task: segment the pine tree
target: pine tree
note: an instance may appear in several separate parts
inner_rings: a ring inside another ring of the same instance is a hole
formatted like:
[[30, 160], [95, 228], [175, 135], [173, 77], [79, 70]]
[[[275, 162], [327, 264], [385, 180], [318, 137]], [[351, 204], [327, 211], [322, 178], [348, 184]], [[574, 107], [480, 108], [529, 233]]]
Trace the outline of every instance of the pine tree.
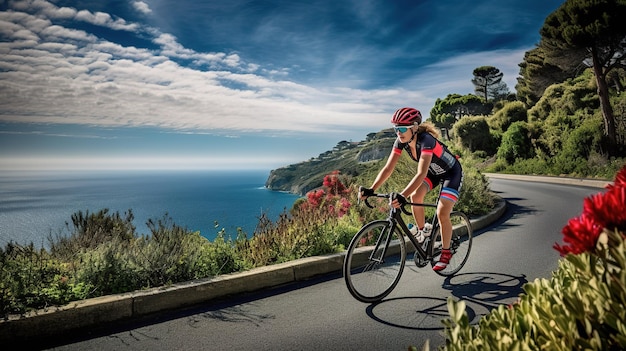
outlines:
[[594, 1], [582, 0], [566, 0], [559, 8], [547, 17], [540, 31], [542, 38], [540, 45], [548, 57], [558, 62], [557, 58], [583, 51], [587, 53], [584, 63], [593, 68], [604, 122], [604, 133], [610, 145], [609, 150], [614, 149], [612, 146], [616, 145], [616, 124], [609, 98], [609, 90], [607, 82], [607, 75], [613, 68], [626, 66], [626, 26], [623, 21], [626, 16], [626, 0], [598, 0]]
[[492, 100], [499, 100], [508, 95], [509, 91], [506, 83], [502, 81], [503, 73], [498, 68], [491, 66], [482, 66], [475, 69], [473, 72], [474, 78], [471, 80], [475, 87], [476, 96], [477, 95], [483, 98], [485, 102]]

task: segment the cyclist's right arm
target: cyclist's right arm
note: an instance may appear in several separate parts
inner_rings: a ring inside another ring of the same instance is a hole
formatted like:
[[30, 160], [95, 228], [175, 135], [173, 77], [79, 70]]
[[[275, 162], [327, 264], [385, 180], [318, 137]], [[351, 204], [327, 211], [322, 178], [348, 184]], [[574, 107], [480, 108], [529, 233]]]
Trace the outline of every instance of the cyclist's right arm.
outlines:
[[401, 150], [393, 148], [387, 161], [385, 165], [379, 172], [377, 176], [372, 184], [370, 188], [366, 188], [362, 189], [359, 195], [364, 198], [372, 195], [375, 191], [378, 188], [390, 177], [394, 170], [397, 163], [401, 156]]

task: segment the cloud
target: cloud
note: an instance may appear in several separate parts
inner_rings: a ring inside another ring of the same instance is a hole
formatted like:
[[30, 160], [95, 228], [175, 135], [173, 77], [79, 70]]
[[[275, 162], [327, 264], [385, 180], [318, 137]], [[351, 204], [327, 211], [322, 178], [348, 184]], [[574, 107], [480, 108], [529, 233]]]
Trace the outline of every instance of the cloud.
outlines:
[[145, 14], [149, 14], [153, 12], [152, 11], [147, 3], [143, 1], [134, 1], [133, 0], [132, 5], [135, 9], [141, 13]]
[[[153, 40], [161, 49], [155, 51], [124, 46], [98, 38], [81, 30], [63, 27], [30, 14], [2, 13], [0, 19], [10, 25], [2, 26], [4, 35], [13, 40], [0, 43], [0, 50], [6, 54], [0, 61], [2, 82], [0, 104], [1, 120], [10, 122], [91, 124], [105, 126], [159, 126], [168, 128], [222, 130], [235, 129], [244, 127], [257, 130], [292, 130], [322, 132], [330, 125], [348, 125], [354, 123], [354, 110], [347, 104], [337, 111], [335, 101], [344, 100], [346, 91], [340, 89], [323, 91], [286, 80], [276, 80], [247, 72], [251, 66], [244, 63], [237, 54], [215, 53], [199, 53], [181, 46], [171, 34], [161, 34]], [[77, 11], [76, 18], [116, 29], [137, 28], [120, 20], [112, 21], [110, 16]], [[206, 65], [206, 70], [185, 67], [174, 60], [188, 60], [201, 67]], [[356, 91], [351, 96], [376, 96], [368, 92]], [[46, 13], [59, 13], [51, 7], [46, 7]], [[360, 103], [351, 98], [351, 103], [355, 106]]]
[[[537, 6], [561, 0], [530, 0], [521, 4], [511, 0], [486, 1], [477, 6], [459, 1], [449, 4], [371, 0], [293, 2], [244, 0], [163, 2], [131, 0], [119, 3], [71, 1], [15, 0], [1, 2], [0, 23], [0, 132], [6, 152], [0, 156], [0, 168], [94, 169], [131, 168], [155, 169], [166, 163], [168, 168], [235, 167], [244, 164], [266, 169], [306, 159], [331, 148], [339, 140], [361, 140], [366, 134], [387, 127], [391, 112], [401, 106], [415, 106], [427, 116], [436, 99], [451, 93], [472, 93], [472, 69], [488, 64], [500, 68], [510, 89], [514, 89], [519, 64], [537, 36]], [[265, 157], [248, 157], [251, 150]]]
[[[240, 52], [200, 51], [185, 46], [172, 34], [105, 13], [58, 6], [42, 0], [9, 2], [10, 11], [0, 13], [0, 122], [78, 124], [104, 126], [154, 126], [178, 130], [203, 130], [227, 134], [231, 129], [289, 133], [297, 132], [326, 133], [330, 130], [340, 133], [358, 126], [364, 131], [377, 130], [386, 124], [389, 114], [399, 106], [416, 105], [427, 115], [435, 99], [452, 92], [471, 93], [471, 70], [482, 65], [494, 65], [503, 71], [510, 89], [525, 48], [461, 54], [448, 59], [421, 64], [413, 71], [402, 76], [395, 85], [365, 83], [364, 80], [376, 80], [384, 66], [393, 67], [398, 58], [408, 54], [415, 39], [405, 41], [404, 46], [382, 50], [359, 43], [310, 41], [310, 37], [293, 34], [279, 40], [287, 43], [304, 42], [311, 53], [302, 60], [317, 60], [316, 65], [323, 65], [322, 57], [335, 50], [340, 50], [330, 62], [327, 76], [312, 84], [313, 78], [297, 80], [296, 66], [275, 66], [249, 61]], [[70, 23], [78, 21], [122, 33], [120, 37], [148, 39], [154, 46], [127, 45], [115, 40], [115, 35], [98, 36]], [[254, 32], [255, 36], [277, 35], [285, 25], [266, 15]], [[379, 15], [370, 31], [379, 31], [378, 38], [392, 37], [399, 28], [384, 28], [385, 16]], [[355, 13], [362, 19], [379, 10], [368, 2]], [[146, 2], [134, 1], [130, 4], [143, 15], [153, 13]], [[327, 39], [334, 31], [322, 27], [315, 34]], [[297, 19], [283, 17], [282, 21], [298, 27]], [[344, 35], [342, 40], [352, 40], [351, 35]]]

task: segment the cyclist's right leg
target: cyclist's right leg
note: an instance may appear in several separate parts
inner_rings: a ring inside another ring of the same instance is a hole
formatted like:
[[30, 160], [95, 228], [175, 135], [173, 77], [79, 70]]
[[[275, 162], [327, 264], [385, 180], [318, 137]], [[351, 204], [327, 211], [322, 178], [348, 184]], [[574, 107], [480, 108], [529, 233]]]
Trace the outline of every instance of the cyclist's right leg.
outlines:
[[[410, 197], [410, 201], [414, 203], [423, 203], [426, 194], [433, 188], [433, 183], [427, 176], [423, 182], [418, 188]], [[425, 225], [425, 211], [423, 206], [413, 206], [412, 211], [415, 222], [419, 230], [423, 229]]]

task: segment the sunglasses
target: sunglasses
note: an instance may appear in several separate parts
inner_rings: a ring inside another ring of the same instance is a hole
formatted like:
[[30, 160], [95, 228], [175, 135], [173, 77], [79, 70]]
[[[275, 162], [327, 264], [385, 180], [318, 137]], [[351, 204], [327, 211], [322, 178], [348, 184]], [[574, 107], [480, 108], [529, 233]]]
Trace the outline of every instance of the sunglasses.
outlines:
[[413, 126], [394, 126], [394, 132], [396, 133], [398, 132], [403, 133], [408, 132], [406, 131], [412, 127]]

